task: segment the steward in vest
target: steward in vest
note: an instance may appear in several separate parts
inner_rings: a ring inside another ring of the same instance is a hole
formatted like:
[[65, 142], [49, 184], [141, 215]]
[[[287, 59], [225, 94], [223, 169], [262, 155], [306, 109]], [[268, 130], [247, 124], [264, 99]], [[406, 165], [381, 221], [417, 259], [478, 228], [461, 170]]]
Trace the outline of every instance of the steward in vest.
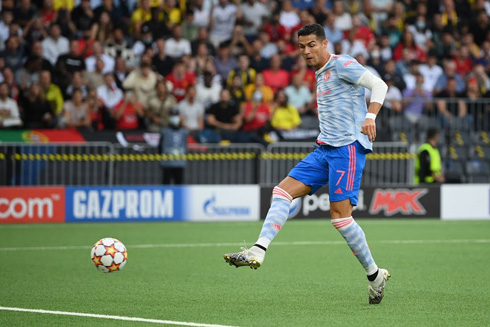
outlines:
[[442, 165], [439, 151], [436, 147], [439, 139], [439, 134], [437, 130], [433, 128], [428, 130], [426, 142], [420, 146], [417, 152], [417, 156], [415, 162], [415, 172], [414, 181], [415, 185], [422, 183], [443, 183], [445, 179], [442, 173]]

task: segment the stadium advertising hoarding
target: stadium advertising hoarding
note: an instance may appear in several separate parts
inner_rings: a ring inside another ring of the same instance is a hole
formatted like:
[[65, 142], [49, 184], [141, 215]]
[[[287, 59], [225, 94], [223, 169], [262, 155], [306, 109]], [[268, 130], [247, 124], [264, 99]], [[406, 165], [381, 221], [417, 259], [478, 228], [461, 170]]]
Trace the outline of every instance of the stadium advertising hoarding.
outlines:
[[[358, 200], [358, 204], [354, 209], [354, 214], [356, 218], [372, 218], [376, 217], [380, 218], [384, 217], [393, 218], [413, 217], [420, 218], [436, 218], [440, 216], [440, 187], [413, 187], [399, 188], [365, 187], [360, 190]], [[328, 188], [324, 187], [312, 195], [293, 200], [290, 212], [290, 218], [325, 218], [329, 217], [330, 203], [329, 199]], [[272, 188], [261, 188], [261, 214], [262, 220], [266, 215], [271, 201]]]
[[53, 223], [65, 221], [65, 187], [0, 187], [0, 223]]
[[138, 186], [119, 186], [115, 187], [66, 187], [66, 222], [127, 221], [176, 221], [183, 220], [184, 214], [183, 210], [184, 206], [183, 199], [184, 187]]
[[473, 184], [451, 185], [441, 185], [441, 219], [446, 220], [490, 220], [490, 184]]
[[186, 191], [186, 210], [188, 210], [187, 218], [192, 221], [258, 221], [260, 212], [259, 208], [260, 204], [259, 198], [260, 194], [260, 188], [256, 185], [199, 185], [190, 187]]

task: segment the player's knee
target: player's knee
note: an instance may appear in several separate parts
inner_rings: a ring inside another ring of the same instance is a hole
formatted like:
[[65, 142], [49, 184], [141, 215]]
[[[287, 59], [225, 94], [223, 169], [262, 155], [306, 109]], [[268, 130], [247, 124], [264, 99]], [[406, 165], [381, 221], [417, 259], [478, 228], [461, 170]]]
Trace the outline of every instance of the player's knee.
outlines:
[[272, 193], [274, 199], [275, 198], [283, 198], [291, 202], [293, 199], [293, 197], [285, 190], [278, 186], [275, 186]]
[[333, 219], [346, 218], [352, 216], [353, 206], [350, 201], [350, 199], [346, 199], [341, 201], [331, 202], [330, 207], [331, 218]]

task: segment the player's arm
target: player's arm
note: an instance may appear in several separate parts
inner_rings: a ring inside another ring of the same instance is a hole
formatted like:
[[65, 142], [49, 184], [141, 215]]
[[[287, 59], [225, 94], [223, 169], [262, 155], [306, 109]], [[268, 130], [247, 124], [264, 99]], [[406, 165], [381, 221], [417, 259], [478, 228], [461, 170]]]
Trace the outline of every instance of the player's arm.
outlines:
[[371, 71], [366, 70], [360, 77], [356, 83], [357, 84], [362, 86], [371, 90], [371, 95], [370, 104], [368, 109], [368, 113], [366, 114], [366, 118], [361, 128], [361, 132], [369, 137], [369, 139], [372, 143], [376, 137], [376, 128], [375, 119], [380, 110], [385, 98], [388, 88], [385, 82], [370, 72]]

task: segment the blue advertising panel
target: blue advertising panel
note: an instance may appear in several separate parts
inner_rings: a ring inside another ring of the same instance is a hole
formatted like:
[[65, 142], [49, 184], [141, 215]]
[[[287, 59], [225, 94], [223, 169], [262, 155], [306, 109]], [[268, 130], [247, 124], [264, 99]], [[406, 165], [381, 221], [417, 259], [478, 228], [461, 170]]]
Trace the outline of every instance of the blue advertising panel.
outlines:
[[115, 186], [113, 187], [66, 187], [66, 222], [92, 222], [127, 221], [131, 222], [136, 221], [180, 221], [185, 219], [184, 204], [183, 198], [186, 187], [140, 186]]

